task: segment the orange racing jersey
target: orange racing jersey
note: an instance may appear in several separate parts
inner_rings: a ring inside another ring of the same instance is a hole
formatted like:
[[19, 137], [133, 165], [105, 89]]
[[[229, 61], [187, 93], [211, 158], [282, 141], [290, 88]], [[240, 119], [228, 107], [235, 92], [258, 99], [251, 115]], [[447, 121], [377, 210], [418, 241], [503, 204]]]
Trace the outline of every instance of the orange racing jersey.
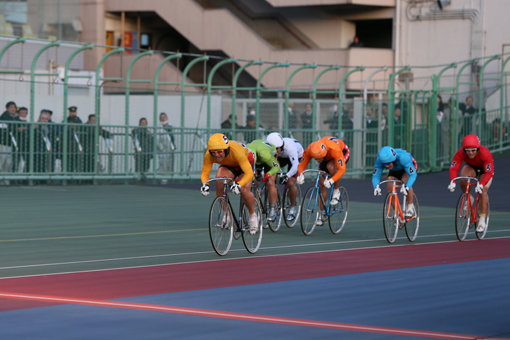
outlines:
[[[346, 168], [346, 162], [349, 156], [349, 150], [347, 146], [344, 142], [336, 137], [331, 136], [327, 136], [320, 139], [319, 141], [325, 145], [327, 149], [327, 153], [324, 160], [327, 161], [334, 160], [337, 168], [337, 172], [331, 177], [335, 183], [345, 174]], [[305, 170], [311, 159], [310, 152], [311, 143], [306, 149], [303, 154], [303, 161], [299, 164], [298, 169], [298, 175]]]
[[210, 153], [208, 149], [204, 155], [203, 165], [201, 175], [201, 180], [203, 184], [210, 179], [209, 175], [213, 165], [215, 163], [233, 168], [240, 168], [244, 174], [243, 178], [238, 183], [243, 186], [251, 182], [254, 176], [254, 172], [249, 160], [250, 150], [239, 143], [231, 140], [229, 144], [230, 149], [227, 155], [222, 162], [217, 162], [214, 157]]

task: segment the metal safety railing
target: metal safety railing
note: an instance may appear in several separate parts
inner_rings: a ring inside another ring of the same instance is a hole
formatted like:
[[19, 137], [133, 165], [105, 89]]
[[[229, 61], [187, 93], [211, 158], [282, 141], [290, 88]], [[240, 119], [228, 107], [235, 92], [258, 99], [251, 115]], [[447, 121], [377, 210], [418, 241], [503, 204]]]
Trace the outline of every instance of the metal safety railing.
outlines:
[[[349, 164], [348, 175], [364, 175], [370, 173], [379, 149], [385, 145], [404, 148], [411, 152], [420, 165], [420, 171], [440, 170], [447, 166], [464, 135], [475, 132], [492, 151], [509, 150], [510, 97], [508, 55], [498, 55], [439, 66], [421, 67], [357, 67], [338, 65], [295, 64], [234, 59], [156, 51], [143, 51], [133, 56], [119, 77], [104, 76], [104, 66], [110, 58], [123, 57], [126, 51], [117, 47], [0, 36], [0, 66], [15, 47], [20, 48], [34, 40], [38, 43], [29, 69], [6, 67], [0, 68], [0, 88], [29, 85], [24, 97], [29, 104], [27, 122], [9, 121], [0, 122], [0, 178], [34, 180], [48, 179], [171, 178], [193, 178], [199, 176], [205, 143], [210, 134], [221, 131], [236, 139], [248, 142], [276, 130], [300, 140], [305, 145], [322, 136], [331, 135], [340, 137], [351, 147], [352, 160]], [[56, 100], [60, 103], [65, 122], [73, 85], [80, 78], [85, 79], [94, 96], [87, 95], [97, 118], [93, 124], [47, 123], [35, 121], [41, 103]], [[83, 52], [100, 48], [105, 51], [92, 73], [79, 75], [71, 73], [71, 66]], [[65, 46], [72, 47], [62, 63], [63, 75], [54, 68], [42, 70], [40, 59], [51, 51]], [[122, 90], [116, 96], [123, 96], [123, 105], [119, 110], [120, 115], [110, 116], [111, 126], [103, 123], [106, 108], [119, 101], [104, 91], [106, 84], [124, 82]], [[156, 54], [163, 55], [158, 66], [143, 78], [132, 76], [134, 68]], [[152, 106], [147, 107], [153, 122], [146, 128], [131, 123], [147, 97]], [[158, 124], [159, 112], [173, 97], [172, 118], [174, 123], [171, 132]], [[185, 63], [176, 81], [161, 80], [164, 68], [174, 61]], [[261, 70], [252, 87], [239, 86], [239, 79], [248, 67], [257, 67]], [[281, 88], [268, 88], [263, 85], [268, 72], [286, 72]], [[190, 83], [188, 76], [202, 64], [204, 82]], [[229, 67], [232, 78], [230, 84], [215, 81], [219, 72]], [[44, 89], [50, 85], [62, 88], [60, 97], [50, 94]], [[136, 84], [149, 86], [147, 93], [132, 95]], [[241, 125], [250, 115], [250, 109], [254, 110], [254, 126]], [[334, 84], [322, 82], [325, 76], [335, 72], [337, 80]], [[307, 84], [295, 84], [295, 79], [309, 73]], [[232, 119], [230, 125], [220, 126], [230, 114]], [[162, 87], [174, 86], [175, 91], [170, 93]], [[413, 80], [413, 72], [423, 74]]]

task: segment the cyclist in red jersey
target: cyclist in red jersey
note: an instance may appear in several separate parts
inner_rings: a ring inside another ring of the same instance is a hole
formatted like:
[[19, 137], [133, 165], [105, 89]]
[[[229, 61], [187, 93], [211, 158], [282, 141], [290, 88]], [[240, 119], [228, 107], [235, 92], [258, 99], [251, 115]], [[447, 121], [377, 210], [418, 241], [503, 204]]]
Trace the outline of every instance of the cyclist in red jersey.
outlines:
[[[456, 177], [461, 167], [460, 176], [479, 178], [479, 183], [474, 190], [480, 194], [480, 217], [476, 231], [483, 232], [486, 227], [486, 217], [489, 199], [488, 190], [491, 185], [494, 173], [494, 162], [492, 154], [487, 147], [481, 145], [478, 136], [471, 134], [464, 137], [461, 148], [455, 154], [451, 163], [449, 172], [450, 176], [450, 184], [448, 188], [452, 193], [455, 189], [456, 184], [451, 180]], [[460, 180], [462, 190], [466, 189], [466, 180]], [[461, 165], [464, 161], [464, 166]]]

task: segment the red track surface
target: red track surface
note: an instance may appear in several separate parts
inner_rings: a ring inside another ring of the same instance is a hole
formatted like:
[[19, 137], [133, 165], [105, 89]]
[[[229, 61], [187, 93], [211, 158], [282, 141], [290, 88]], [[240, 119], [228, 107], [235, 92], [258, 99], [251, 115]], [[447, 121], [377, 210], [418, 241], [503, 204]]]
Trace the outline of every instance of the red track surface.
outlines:
[[[510, 238], [477, 241], [398, 246], [379, 248], [348, 250], [292, 255], [261, 257], [182, 264], [165, 265], [142, 268], [107, 270], [101, 271], [4, 279], [0, 280], [0, 291], [4, 293], [15, 293], [54, 296], [81, 299], [109, 299], [234, 286], [351, 274], [415, 267], [495, 259], [510, 257]], [[41, 306], [51, 304], [46, 302], [0, 299], [0, 311]]]

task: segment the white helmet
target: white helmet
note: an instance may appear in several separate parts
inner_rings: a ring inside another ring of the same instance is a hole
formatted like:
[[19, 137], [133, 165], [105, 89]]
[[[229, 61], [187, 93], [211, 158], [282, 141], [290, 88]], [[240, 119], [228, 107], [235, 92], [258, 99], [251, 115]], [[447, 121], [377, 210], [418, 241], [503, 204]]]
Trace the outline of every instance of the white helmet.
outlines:
[[280, 133], [273, 132], [268, 135], [266, 139], [267, 142], [272, 144], [277, 148], [283, 147], [284, 143], [283, 138]]

